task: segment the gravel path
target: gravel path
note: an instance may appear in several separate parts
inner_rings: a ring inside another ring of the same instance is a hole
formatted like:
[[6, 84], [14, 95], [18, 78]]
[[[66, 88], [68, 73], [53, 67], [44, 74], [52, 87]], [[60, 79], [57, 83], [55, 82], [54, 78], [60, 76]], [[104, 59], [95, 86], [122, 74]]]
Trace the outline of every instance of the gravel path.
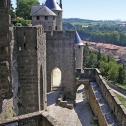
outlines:
[[62, 126], [97, 126], [93, 124], [90, 123], [92, 122], [90, 122], [93, 115], [88, 103], [87, 102], [87, 101], [83, 85], [81, 86], [80, 86], [77, 92], [76, 101], [75, 105], [73, 110], [70, 110], [66, 108], [64, 108], [56, 104], [57, 99], [59, 92], [53, 92], [49, 94], [48, 95], [48, 106], [47, 110], [51, 116], [57, 120]]

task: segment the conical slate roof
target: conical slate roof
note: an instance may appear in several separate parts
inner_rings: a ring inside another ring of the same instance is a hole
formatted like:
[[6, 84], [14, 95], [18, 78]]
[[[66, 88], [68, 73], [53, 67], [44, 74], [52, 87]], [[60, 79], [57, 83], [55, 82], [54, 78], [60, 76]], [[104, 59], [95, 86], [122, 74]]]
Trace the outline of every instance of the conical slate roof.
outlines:
[[54, 10], [61, 10], [62, 12], [62, 10], [55, 0], [46, 0], [45, 4], [49, 9]]
[[77, 31], [75, 31], [75, 45], [83, 45], [83, 43]]
[[32, 6], [31, 11], [31, 16], [35, 16], [39, 15], [44, 16], [55, 16], [57, 15], [46, 6], [44, 5], [45, 6], [41, 5], [36, 5], [38, 6], [34, 5], [36, 6]]

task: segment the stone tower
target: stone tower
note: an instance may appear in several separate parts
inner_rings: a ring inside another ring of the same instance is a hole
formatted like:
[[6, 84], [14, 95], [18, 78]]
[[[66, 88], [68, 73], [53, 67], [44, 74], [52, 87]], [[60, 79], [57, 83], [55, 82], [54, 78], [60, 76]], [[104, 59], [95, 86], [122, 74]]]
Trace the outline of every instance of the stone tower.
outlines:
[[[7, 99], [12, 97], [11, 92], [12, 88], [11, 77], [11, 57], [10, 50], [9, 33], [9, 12], [10, 4], [10, 0], [0, 0], [0, 18], [1, 16], [0, 23], [0, 103], [3, 103], [1, 102], [3, 99]], [[1, 104], [0, 106], [0, 112], [1, 110]]]
[[24, 27], [16, 27], [15, 30], [15, 42], [17, 46], [16, 45], [15, 50], [17, 50], [17, 60], [18, 68], [17, 66], [18, 76], [18, 96], [17, 94], [18, 99], [19, 99], [17, 104], [18, 106], [19, 113], [17, 114], [20, 115], [34, 112], [36, 111], [45, 110], [46, 108], [47, 103], [46, 92], [47, 87], [46, 86], [46, 35], [45, 35], [43, 27], [39, 25], [40, 26]]
[[[42, 23], [45, 29], [44, 30], [46, 34], [46, 51], [47, 69], [47, 92], [51, 92], [52, 90], [57, 89], [59, 90], [60, 88], [65, 87], [64, 89], [65, 97], [74, 100], [75, 96], [76, 85], [75, 82], [75, 38], [75, 31], [66, 31], [66, 34], [63, 34], [62, 25], [62, 1], [60, 0], [60, 5], [55, 1], [57, 0], [46, 0], [45, 5], [36, 6], [32, 6], [31, 12], [32, 20], [33, 18], [32, 22], [34, 22], [34, 20], [39, 14], [40, 18], [48, 16], [48, 20], [43, 19], [44, 23]], [[52, 21], [51, 16], [56, 17], [56, 23], [54, 19], [54, 21]], [[48, 29], [51, 24], [53, 25], [52, 30]], [[56, 77], [57, 75], [59, 79], [60, 77], [60, 80], [54, 81]], [[41, 24], [39, 21], [37, 24]], [[57, 70], [57, 72], [55, 73], [53, 72]], [[36, 25], [35, 23], [31, 23], [35, 25]]]
[[84, 46], [80, 37], [77, 31], [75, 31], [75, 60], [76, 70], [77, 70], [81, 71], [83, 68], [83, 46]]
[[[56, 1], [57, 0], [46, 0], [45, 5], [57, 15], [56, 20], [56, 25], [55, 30], [62, 30], [62, 11], [63, 11], [59, 5]], [[61, 6], [61, 3], [60, 4]]]
[[33, 6], [32, 5], [31, 12], [32, 19], [32, 23], [33, 27], [35, 25], [42, 25], [44, 28], [44, 30], [49, 30], [50, 31], [55, 30], [56, 24], [56, 14], [47, 7], [48, 6], [42, 5], [44, 6], [40, 5], [35, 6], [37, 5]]
[[[47, 38], [46, 42], [47, 52], [46, 50], [47, 56], [47, 91], [49, 92], [53, 90], [53, 88], [57, 88], [57, 89], [61, 87], [65, 87], [64, 89], [64, 93], [66, 98], [73, 99], [74, 101], [76, 89], [75, 78], [75, 48], [74, 50], [75, 45], [75, 41], [74, 37], [75, 35], [75, 31], [66, 31], [65, 35], [64, 36], [63, 31], [53, 31], [53, 35], [51, 32], [52, 31], [46, 31], [46, 36]], [[58, 85], [53, 84], [53, 79], [55, 76], [53, 73], [53, 69], [54, 71], [57, 67], [61, 72], [61, 85], [57, 86]]]

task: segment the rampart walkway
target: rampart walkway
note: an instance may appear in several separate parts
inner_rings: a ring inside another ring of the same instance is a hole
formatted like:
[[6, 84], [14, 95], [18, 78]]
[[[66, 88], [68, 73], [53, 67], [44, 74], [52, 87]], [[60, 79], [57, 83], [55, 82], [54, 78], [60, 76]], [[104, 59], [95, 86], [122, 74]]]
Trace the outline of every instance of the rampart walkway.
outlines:
[[91, 119], [93, 116], [91, 109], [89, 106], [89, 104], [87, 102], [85, 91], [83, 90], [83, 86], [84, 85], [80, 86], [77, 92], [77, 96], [75, 97], [77, 97], [75, 105], [73, 110], [70, 110], [66, 108], [64, 108], [56, 104], [56, 103], [58, 96], [59, 92], [57, 91], [53, 92], [49, 94], [48, 95], [48, 106], [47, 110], [51, 116], [57, 120], [62, 126], [96, 126], [98, 125], [91, 124]]

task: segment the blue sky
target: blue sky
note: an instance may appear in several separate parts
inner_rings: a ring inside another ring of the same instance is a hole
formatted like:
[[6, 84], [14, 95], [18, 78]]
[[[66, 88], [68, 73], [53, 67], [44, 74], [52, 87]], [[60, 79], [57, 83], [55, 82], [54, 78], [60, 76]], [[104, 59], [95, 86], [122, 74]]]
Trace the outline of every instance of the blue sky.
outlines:
[[[81, 18], [85, 19], [102, 20], [113, 20], [117, 19], [126, 20], [126, 0], [62, 0], [63, 6], [63, 18]], [[12, 0], [12, 4], [15, 6], [16, 6], [15, 3], [16, 0]], [[44, 2], [46, 0], [39, 0], [40, 3]], [[59, 0], [55, 0], [58, 2], [59, 2]]]

